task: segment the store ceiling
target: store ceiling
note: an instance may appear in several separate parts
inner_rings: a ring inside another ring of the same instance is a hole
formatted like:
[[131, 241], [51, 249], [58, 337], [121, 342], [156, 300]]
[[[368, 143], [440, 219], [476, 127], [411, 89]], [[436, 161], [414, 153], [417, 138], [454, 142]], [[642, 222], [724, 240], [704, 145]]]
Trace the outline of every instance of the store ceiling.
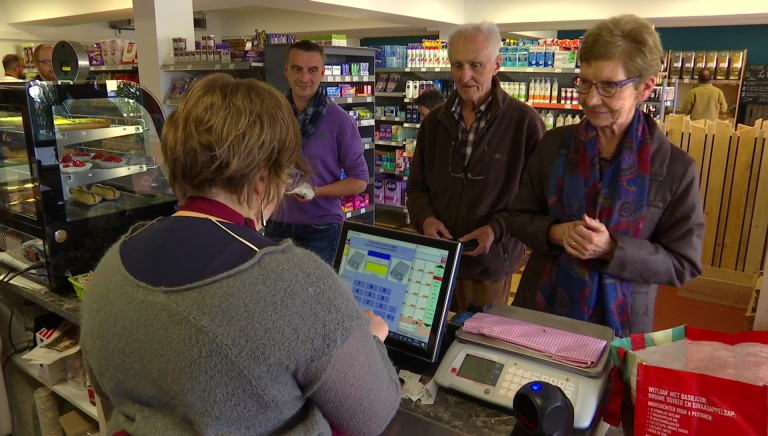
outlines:
[[[352, 38], [437, 34], [460, 23], [490, 20], [498, 24], [501, 31], [522, 33], [538, 31], [575, 30], [588, 28], [601, 19], [624, 13], [634, 13], [644, 17], [659, 27], [673, 27], [760, 24], [768, 24], [768, 0], [743, 0], [737, 3], [714, 0], [699, 0], [694, 4], [689, 0], [646, 0], [639, 2], [628, 0], [592, 0], [580, 3], [569, 0], [548, 0], [544, 2], [525, 0], [263, 0], [192, 0], [194, 10], [219, 15], [222, 23], [238, 22], [250, 29], [255, 24], [266, 28], [265, 22], [269, 22], [269, 31], [279, 33], [342, 33]], [[33, 19], [26, 17], [11, 23], [53, 26], [66, 26], [132, 18], [131, 0], [111, 0], [107, 2], [96, 2], [99, 11], [83, 12], [72, 10], [60, 14], [52, 13]], [[63, 4], [53, 0], [37, 0], [42, 3]], [[93, 2], [80, 3], [83, 8]]]

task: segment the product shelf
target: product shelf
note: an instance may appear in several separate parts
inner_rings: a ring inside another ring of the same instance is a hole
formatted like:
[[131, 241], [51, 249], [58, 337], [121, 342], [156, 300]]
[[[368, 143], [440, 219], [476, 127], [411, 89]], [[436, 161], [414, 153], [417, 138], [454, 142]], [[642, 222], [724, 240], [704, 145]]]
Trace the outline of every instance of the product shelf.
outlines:
[[402, 170], [398, 170], [388, 169], [377, 168], [376, 171], [379, 174], [386, 174], [393, 175], [402, 176], [404, 180], [407, 180], [407, 177]]
[[405, 92], [376, 92], [375, 95], [377, 97], [387, 97], [404, 98], [405, 96]]
[[392, 205], [388, 204], [378, 203], [377, 205], [377, 209], [381, 211], [392, 211], [402, 213], [406, 213], [407, 215], [408, 211], [405, 206]]
[[345, 217], [348, 218], [346, 219], [361, 215], [365, 213], [370, 212], [374, 210], [374, 206], [375, 205], [371, 204], [367, 206], [366, 207], [352, 210], [345, 213]]
[[557, 73], [555, 74], [564, 73], [570, 73], [575, 74], [580, 72], [580, 68], [565, 68], [543, 67], [501, 67], [499, 72], [504, 73], [537, 73], [546, 74]]
[[405, 123], [404, 122], [403, 127], [410, 128], [416, 128], [416, 129], [420, 128], [420, 123]]
[[374, 75], [328, 75], [323, 78], [322, 82], [329, 82], [333, 83], [346, 82], [374, 82]]
[[376, 117], [375, 120], [380, 121], [400, 122], [401, 123], [405, 121], [405, 118], [389, 117]]
[[374, 102], [374, 96], [361, 96], [359, 97], [336, 97], [331, 99], [338, 104], [366, 103]]
[[108, 72], [113, 71], [134, 71], [138, 69], [138, 65], [134, 64], [126, 64], [122, 65], [99, 65], [89, 66], [89, 72], [99, 72], [104, 71]]
[[[49, 387], [53, 391], [77, 408], [95, 420], [98, 420], [97, 411], [96, 407], [89, 402], [87, 391], [81, 391], [74, 388], [66, 381]], [[37, 368], [35, 364], [30, 363], [19, 355], [15, 355], [12, 359], [15, 365], [39, 382], [44, 384], [37, 375]]]
[[246, 70], [254, 68], [262, 67], [265, 65], [260, 62], [252, 62], [243, 61], [239, 62], [219, 63], [195, 63], [173, 64], [161, 65], [161, 71], [203, 71], [236, 70]]
[[358, 127], [373, 126], [375, 125], [375, 120], [373, 119], [365, 119], [363, 120], [359, 120], [357, 121], [357, 125]]
[[391, 146], [400, 147], [405, 145], [405, 141], [387, 141], [379, 140], [374, 142], [376, 145], [380, 145]]
[[535, 108], [548, 109], [574, 110], [578, 110], [582, 109], [580, 105], [576, 104], [549, 103], [526, 102], [531, 106]]

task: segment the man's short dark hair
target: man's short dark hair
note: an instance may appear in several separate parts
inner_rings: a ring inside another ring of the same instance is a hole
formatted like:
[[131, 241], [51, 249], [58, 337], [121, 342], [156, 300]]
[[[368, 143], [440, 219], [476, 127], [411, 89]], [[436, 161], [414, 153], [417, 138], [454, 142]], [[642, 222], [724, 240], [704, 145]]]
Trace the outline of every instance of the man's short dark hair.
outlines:
[[706, 83], [710, 82], [712, 78], [712, 74], [710, 70], [707, 68], [702, 68], [699, 73], [698, 78], [699, 83]]
[[435, 88], [430, 88], [421, 93], [413, 102], [418, 106], [423, 106], [431, 110], [441, 105], [445, 102], [445, 98], [441, 92]]
[[298, 50], [306, 52], [315, 52], [320, 54], [324, 64], [325, 58], [324, 49], [320, 45], [315, 43], [308, 40], [301, 40], [296, 42], [289, 45], [287, 53], [289, 54], [293, 50]]
[[19, 64], [25, 66], [24, 62], [18, 55], [14, 54], [6, 54], [2, 59], [2, 64], [5, 71], [8, 72], [10, 69]]

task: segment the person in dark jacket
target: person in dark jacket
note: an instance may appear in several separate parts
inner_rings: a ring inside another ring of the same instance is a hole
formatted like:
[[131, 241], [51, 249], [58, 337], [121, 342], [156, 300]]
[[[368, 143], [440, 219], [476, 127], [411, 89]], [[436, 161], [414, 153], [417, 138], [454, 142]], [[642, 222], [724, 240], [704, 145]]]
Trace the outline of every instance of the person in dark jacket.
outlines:
[[580, 124], [553, 129], [546, 134], [532, 157], [521, 186], [505, 221], [512, 234], [533, 249], [512, 305], [519, 306], [609, 326], [618, 337], [652, 331], [657, 284], [680, 285], [700, 274], [704, 220], [695, 161], [681, 149], [671, 145], [652, 118], [642, 113], [638, 107], [653, 91], [661, 64], [662, 50], [659, 36], [647, 21], [632, 15], [624, 15], [601, 22], [585, 34], [580, 50], [581, 71], [574, 81], [586, 117]]
[[511, 277], [524, 257], [524, 248], [521, 242], [511, 237], [503, 218], [518, 188], [526, 162], [545, 130], [542, 120], [530, 106], [508, 96], [495, 76], [501, 66], [499, 30], [494, 23], [485, 22], [459, 26], [450, 34], [448, 46], [452, 76], [457, 88], [442, 106], [430, 112], [421, 124], [409, 178], [406, 204], [412, 221], [420, 232], [428, 236], [477, 242], [477, 249], [465, 250], [460, 264], [452, 307], [462, 311], [472, 305], [479, 307], [508, 304]]

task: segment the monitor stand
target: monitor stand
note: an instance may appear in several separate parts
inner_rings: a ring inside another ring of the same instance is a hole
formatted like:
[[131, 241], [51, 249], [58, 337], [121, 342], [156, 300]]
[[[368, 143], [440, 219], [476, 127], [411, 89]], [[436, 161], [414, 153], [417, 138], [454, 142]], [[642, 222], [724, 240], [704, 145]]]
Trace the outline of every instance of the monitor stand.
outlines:
[[420, 374], [434, 373], [437, 366], [437, 362], [430, 362], [396, 350], [388, 348], [388, 355], [394, 366], [399, 370], [403, 369], [413, 373]]

